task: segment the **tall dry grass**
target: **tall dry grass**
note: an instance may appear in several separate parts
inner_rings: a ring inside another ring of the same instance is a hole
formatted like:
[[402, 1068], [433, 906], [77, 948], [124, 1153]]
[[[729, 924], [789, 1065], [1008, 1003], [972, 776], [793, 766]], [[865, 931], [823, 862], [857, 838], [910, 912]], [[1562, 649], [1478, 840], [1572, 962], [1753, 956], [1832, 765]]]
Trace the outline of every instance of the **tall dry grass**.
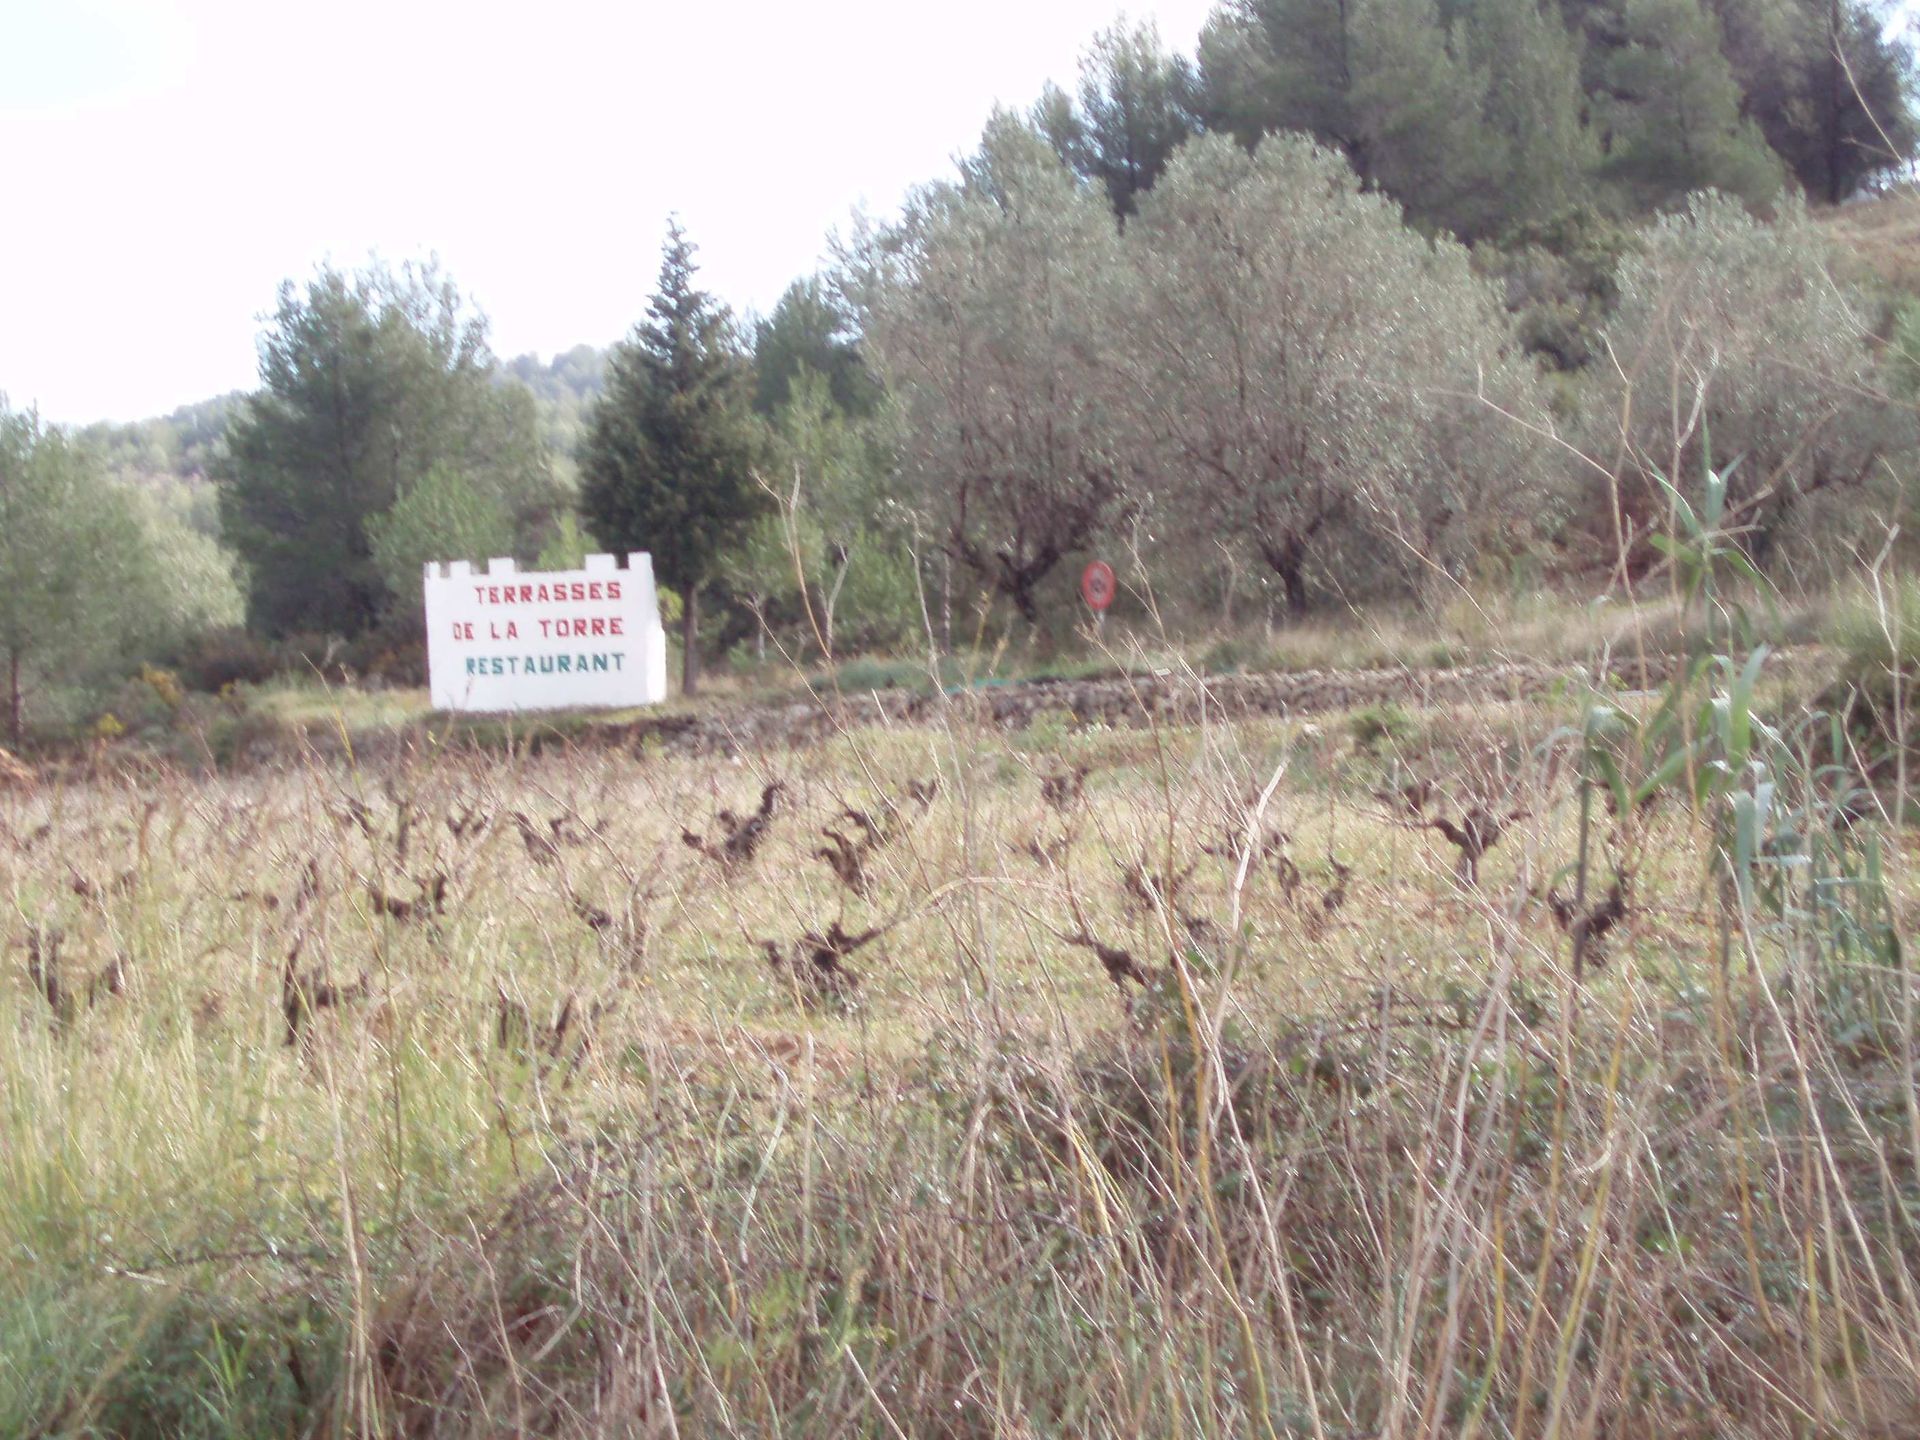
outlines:
[[[1730, 883], [1713, 811], [1671, 794], [1615, 817], [1582, 768], [1579, 697], [1414, 715], [1410, 730], [1209, 722], [1203, 708], [1135, 730], [988, 732], [957, 706], [929, 729], [853, 733], [819, 749], [703, 761], [617, 753], [416, 753], [365, 765], [315, 760], [224, 780], [151, 772], [0, 796], [0, 878], [11, 913], [0, 1066], [0, 1433], [129, 1435], [1909, 1435], [1920, 1423], [1919, 1193], [1912, 973], [1870, 926], [1836, 930], [1833, 856], [1799, 865], [1783, 828], [1770, 830], [1787, 904]], [[1876, 875], [1899, 935], [1911, 897], [1900, 834], [1858, 803], [1840, 820], [1831, 770], [1772, 757], [1784, 816], [1797, 795], [1839, 848], [1881, 832]], [[1438, 819], [1462, 827], [1476, 808], [1511, 818], [1467, 885]], [[774, 780], [786, 787], [753, 853], [730, 860], [716, 843]], [[1574, 927], [1620, 874], [1631, 902], [1574, 964]], [[833, 830], [860, 856], [858, 893], [825, 857]]]
[[[327, 699], [348, 751], [210, 779], [151, 766], [0, 789], [0, 1436], [791, 1436], [1834, 1437], [1920, 1434], [1920, 1107], [1906, 807], [1912, 604], [1877, 582], [1842, 631], [1866, 705], [1775, 690], [1714, 570], [1739, 544], [1674, 489], [1672, 599], [1567, 611], [1526, 599], [1248, 640], [1222, 664], [1444, 662], [1458, 649], [1581, 657], [1710, 645], [1664, 696], [1591, 694], [1342, 721], [1218, 723], [1196, 675], [1184, 710], [1097, 732], [1055, 716], [1016, 736], [987, 730], [958, 698], [924, 729], [856, 731], [815, 748], [696, 760], [600, 748], [467, 750], [421, 733], [372, 759]], [[1711, 375], [1674, 373], [1675, 424], [1700, 424]]]

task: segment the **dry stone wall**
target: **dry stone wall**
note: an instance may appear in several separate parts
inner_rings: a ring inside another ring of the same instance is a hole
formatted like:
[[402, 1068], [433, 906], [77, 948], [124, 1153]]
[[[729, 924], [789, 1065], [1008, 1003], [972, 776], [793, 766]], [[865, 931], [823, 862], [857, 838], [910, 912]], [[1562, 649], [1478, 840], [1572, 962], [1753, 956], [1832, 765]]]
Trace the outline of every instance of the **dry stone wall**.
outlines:
[[[1075, 722], [1116, 727], [1327, 713], [1389, 703], [1410, 707], [1517, 700], [1549, 692], [1556, 684], [1599, 678], [1577, 667], [1517, 661], [1446, 669], [1311, 670], [1271, 674], [1209, 677], [1169, 673], [1086, 680], [1053, 680], [987, 686], [934, 696], [895, 692], [848, 694], [823, 700], [695, 715], [648, 717], [625, 731], [632, 743], [680, 752], [707, 753], [813, 743], [843, 728], [933, 721], [943, 716], [1021, 730], [1043, 715], [1071, 716]], [[1651, 659], [1645, 664], [1615, 665], [1607, 679], [1629, 688], [1650, 688], [1663, 682], [1672, 664], [1668, 659]]]

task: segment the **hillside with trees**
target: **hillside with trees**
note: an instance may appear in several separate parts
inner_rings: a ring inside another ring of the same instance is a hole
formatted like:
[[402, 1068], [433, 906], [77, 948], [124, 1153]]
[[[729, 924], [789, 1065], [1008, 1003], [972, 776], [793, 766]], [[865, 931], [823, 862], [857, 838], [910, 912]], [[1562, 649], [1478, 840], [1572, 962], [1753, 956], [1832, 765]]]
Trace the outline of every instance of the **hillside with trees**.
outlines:
[[674, 232], [653, 313], [615, 349], [495, 359], [485, 317], [434, 267], [321, 272], [285, 286], [260, 342], [260, 389], [70, 436], [73, 460], [233, 558], [256, 634], [418, 657], [417, 568], [429, 556], [568, 557], [595, 545], [652, 547], [683, 625], [688, 682], [703, 647], [820, 652], [891, 645], [937, 621], [1054, 643], [1073, 573], [1091, 555], [1125, 556], [1165, 622], [1196, 631], [1237, 612], [1280, 620], [1377, 604], [1417, 606], [1503, 573], [1630, 584], [1657, 568], [1670, 490], [1724, 467], [1748, 560], [1803, 585], [1906, 521], [1919, 266], [1861, 196], [1896, 187], [1916, 148], [1910, 54], [1872, 4], [1789, 0], [1229, 0], [1183, 54], [1125, 19], [1090, 39], [1077, 76], [987, 120], [979, 147], [890, 216], [863, 221], [827, 272], [797, 278], [767, 315], [734, 317], [694, 284], [691, 243]]
[[20, 744], [41, 705], [112, 682], [121, 668], [137, 665], [190, 637], [238, 621], [242, 608], [231, 555], [132, 488], [113, 479], [86, 445], [14, 409], [0, 395], [0, 606], [0, 722], [11, 744]]
[[[706, 256], [737, 255], [736, 236], [651, 233], [653, 196], [686, 183], [688, 212], [768, 217], [930, 98], [930, 66], [989, 90], [955, 35], [1012, 54], [1014, 26], [978, 7], [880, 38], [818, 8], [627, 7], [599, 46], [585, 9], [293, 17], [259, 69], [285, 104], [209, 105], [232, 184], [341, 224], [318, 172], [378, 207], [491, 227], [472, 253], [580, 271], [523, 275], [555, 312], [653, 286], [610, 348], [495, 355], [492, 324], [438, 263], [318, 265], [258, 305], [257, 380], [171, 416], [75, 431], [0, 399], [0, 1440], [1911, 1440], [1920, 1435], [1920, 150], [1911, 50], [1878, 0], [1224, 0], [1186, 47], [1123, 19], [1088, 39], [1079, 71], [977, 116], [978, 139], [882, 213], [857, 216], [814, 274], [775, 274], [764, 314], [719, 294]], [[14, 224], [121, 262], [134, 246], [36, 173], [37, 112]], [[92, 309], [185, 359], [182, 329], [111, 303], [121, 276], [75, 271], [47, 314]], [[238, 267], [247, 237], [286, 222], [194, 225], [186, 238]], [[165, 162], [110, 192], [127, 209], [195, 174]], [[71, 106], [109, 118], [113, 159], [152, 98]], [[472, 123], [509, 76], [524, 136]], [[654, 125], [584, 102], [667, 95]], [[605, 552], [649, 552], [657, 595]]]

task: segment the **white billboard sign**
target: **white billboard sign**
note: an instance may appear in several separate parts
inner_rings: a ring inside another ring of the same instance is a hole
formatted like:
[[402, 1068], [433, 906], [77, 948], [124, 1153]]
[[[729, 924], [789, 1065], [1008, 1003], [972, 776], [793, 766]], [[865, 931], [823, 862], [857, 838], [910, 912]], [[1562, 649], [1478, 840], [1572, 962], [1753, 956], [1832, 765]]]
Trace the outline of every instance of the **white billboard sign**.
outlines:
[[520, 573], [511, 559], [490, 559], [483, 574], [465, 561], [426, 565], [424, 582], [431, 701], [436, 709], [493, 712], [570, 708], [621, 708], [661, 701], [666, 697], [666, 647], [649, 554], [631, 553], [623, 570], [612, 555], [588, 555], [581, 571]]

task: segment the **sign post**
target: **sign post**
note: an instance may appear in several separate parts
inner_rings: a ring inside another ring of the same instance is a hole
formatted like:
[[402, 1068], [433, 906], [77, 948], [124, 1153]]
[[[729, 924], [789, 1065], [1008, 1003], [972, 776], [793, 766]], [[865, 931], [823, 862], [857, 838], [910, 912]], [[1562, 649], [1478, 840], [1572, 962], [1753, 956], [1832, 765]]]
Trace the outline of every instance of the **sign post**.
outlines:
[[650, 555], [636, 551], [621, 570], [612, 554], [589, 555], [578, 571], [521, 573], [512, 559], [491, 559], [482, 574], [466, 561], [426, 565], [424, 583], [431, 702], [440, 710], [499, 712], [570, 708], [621, 708], [656, 703], [666, 698], [666, 639], [659, 615]]
[[1112, 602], [1116, 589], [1116, 577], [1112, 568], [1106, 561], [1096, 560], [1086, 565], [1081, 578], [1081, 593], [1084, 601], [1093, 612], [1097, 632], [1103, 630], [1105, 612]]

